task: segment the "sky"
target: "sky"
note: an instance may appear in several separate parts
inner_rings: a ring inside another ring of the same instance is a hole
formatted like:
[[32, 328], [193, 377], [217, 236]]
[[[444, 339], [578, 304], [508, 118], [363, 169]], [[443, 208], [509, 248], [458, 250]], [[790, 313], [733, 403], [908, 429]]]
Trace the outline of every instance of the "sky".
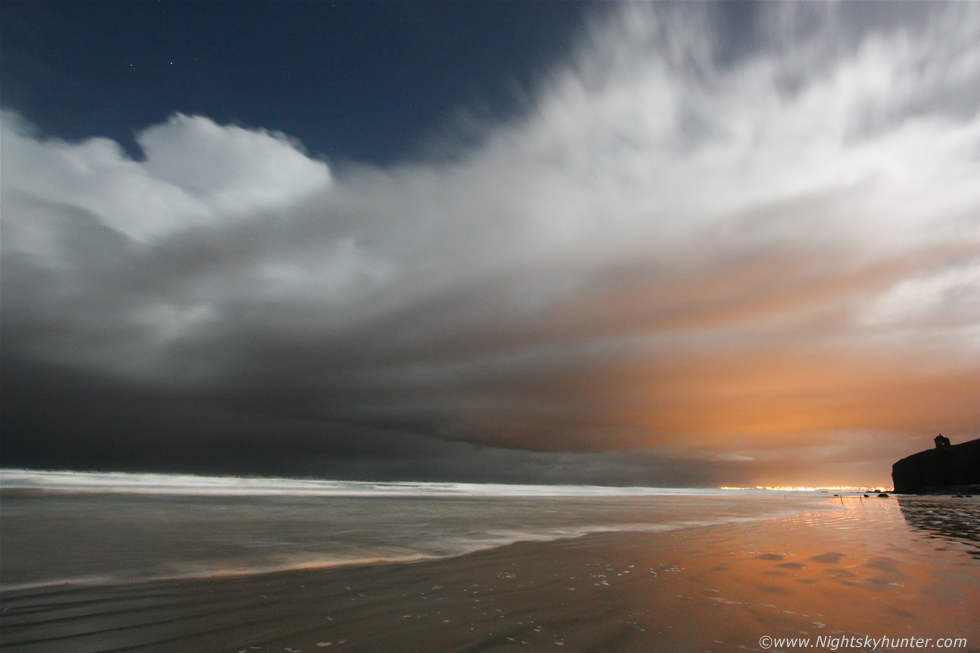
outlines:
[[3, 467], [276, 475], [372, 480], [429, 480], [677, 486], [890, 485], [891, 462], [927, 447], [940, 431], [956, 444], [980, 431], [980, 3], [263, 2], [4, 2], [0, 7], [0, 405]]

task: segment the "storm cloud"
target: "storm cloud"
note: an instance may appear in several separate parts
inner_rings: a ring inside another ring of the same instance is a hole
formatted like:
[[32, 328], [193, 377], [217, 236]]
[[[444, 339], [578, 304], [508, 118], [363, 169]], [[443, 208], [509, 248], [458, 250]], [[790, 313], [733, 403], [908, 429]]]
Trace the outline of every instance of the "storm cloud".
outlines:
[[453, 125], [432, 138], [430, 155], [385, 166], [326, 161], [283, 133], [180, 114], [135, 136], [144, 156], [135, 160], [107, 138], [70, 143], [47, 137], [11, 109], [2, 114], [2, 272], [4, 464], [189, 469], [367, 477], [707, 484], [886, 482], [890, 462], [936, 433], [974, 437], [980, 426], [980, 9], [970, 4], [753, 5], [735, 20], [716, 5], [627, 5], [593, 23], [572, 58], [542, 74], [519, 118], [465, 127], [480, 136], [456, 142]]

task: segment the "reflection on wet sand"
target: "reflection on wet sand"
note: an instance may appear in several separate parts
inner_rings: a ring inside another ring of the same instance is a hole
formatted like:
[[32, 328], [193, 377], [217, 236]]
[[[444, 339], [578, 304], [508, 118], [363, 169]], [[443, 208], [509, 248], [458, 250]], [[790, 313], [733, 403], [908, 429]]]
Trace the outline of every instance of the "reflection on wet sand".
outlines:
[[[963, 638], [952, 650], [963, 653], [980, 642], [975, 606], [980, 605], [980, 564], [964, 551], [963, 540], [922, 534], [893, 498], [844, 497], [784, 518], [757, 519], [663, 532], [611, 532], [549, 542], [525, 542], [457, 557], [406, 564], [386, 564], [229, 577], [93, 586], [58, 586], [0, 593], [0, 623], [5, 635], [4, 649], [24, 653], [72, 653], [103, 650], [175, 651], [334, 650], [363, 652], [428, 650], [487, 651], [709, 651], [713, 653], [759, 651], [765, 637], [842, 638]], [[924, 500], [912, 513], [928, 515], [928, 500]], [[852, 646], [853, 650], [872, 651], [873, 646]]]
[[958, 498], [937, 496], [897, 497], [901, 514], [910, 526], [925, 532], [925, 537], [947, 539], [960, 544], [965, 544], [970, 555], [980, 559], [980, 500], [973, 498]]

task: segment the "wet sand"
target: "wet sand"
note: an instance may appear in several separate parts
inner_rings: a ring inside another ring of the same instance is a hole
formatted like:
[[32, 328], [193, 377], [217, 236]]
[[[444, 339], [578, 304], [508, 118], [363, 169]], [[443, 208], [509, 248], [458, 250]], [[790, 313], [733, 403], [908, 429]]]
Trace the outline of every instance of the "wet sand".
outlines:
[[760, 636], [965, 637], [968, 643], [949, 650], [980, 649], [980, 564], [973, 548], [910, 526], [894, 500], [848, 500], [840, 510], [803, 513], [789, 518], [685, 529], [664, 533], [609, 533], [544, 543], [522, 543], [448, 559], [402, 564], [383, 564], [219, 578], [94, 586], [65, 586], [5, 592], [0, 596], [0, 643], [4, 651], [68, 652], [111, 651], [446, 651], [532, 650], [565, 651], [712, 651], [761, 650]]

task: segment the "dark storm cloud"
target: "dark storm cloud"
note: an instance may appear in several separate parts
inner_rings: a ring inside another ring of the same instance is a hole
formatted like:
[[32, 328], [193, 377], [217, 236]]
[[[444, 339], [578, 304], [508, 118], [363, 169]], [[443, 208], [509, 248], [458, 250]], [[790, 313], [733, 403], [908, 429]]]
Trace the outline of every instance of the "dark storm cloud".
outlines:
[[980, 307], [980, 167], [978, 20], [973, 5], [912, 5], [894, 9], [756, 4], [739, 7], [631, 5], [593, 27], [572, 61], [543, 78], [525, 117], [493, 125], [459, 156], [334, 170], [284, 134], [181, 115], [136, 134], [146, 159], [135, 161], [108, 139], [71, 143], [41, 137], [15, 113], [3, 113], [3, 357], [4, 463], [291, 473], [370, 477], [690, 484], [885, 481], [881, 467], [925, 432], [976, 433]]

